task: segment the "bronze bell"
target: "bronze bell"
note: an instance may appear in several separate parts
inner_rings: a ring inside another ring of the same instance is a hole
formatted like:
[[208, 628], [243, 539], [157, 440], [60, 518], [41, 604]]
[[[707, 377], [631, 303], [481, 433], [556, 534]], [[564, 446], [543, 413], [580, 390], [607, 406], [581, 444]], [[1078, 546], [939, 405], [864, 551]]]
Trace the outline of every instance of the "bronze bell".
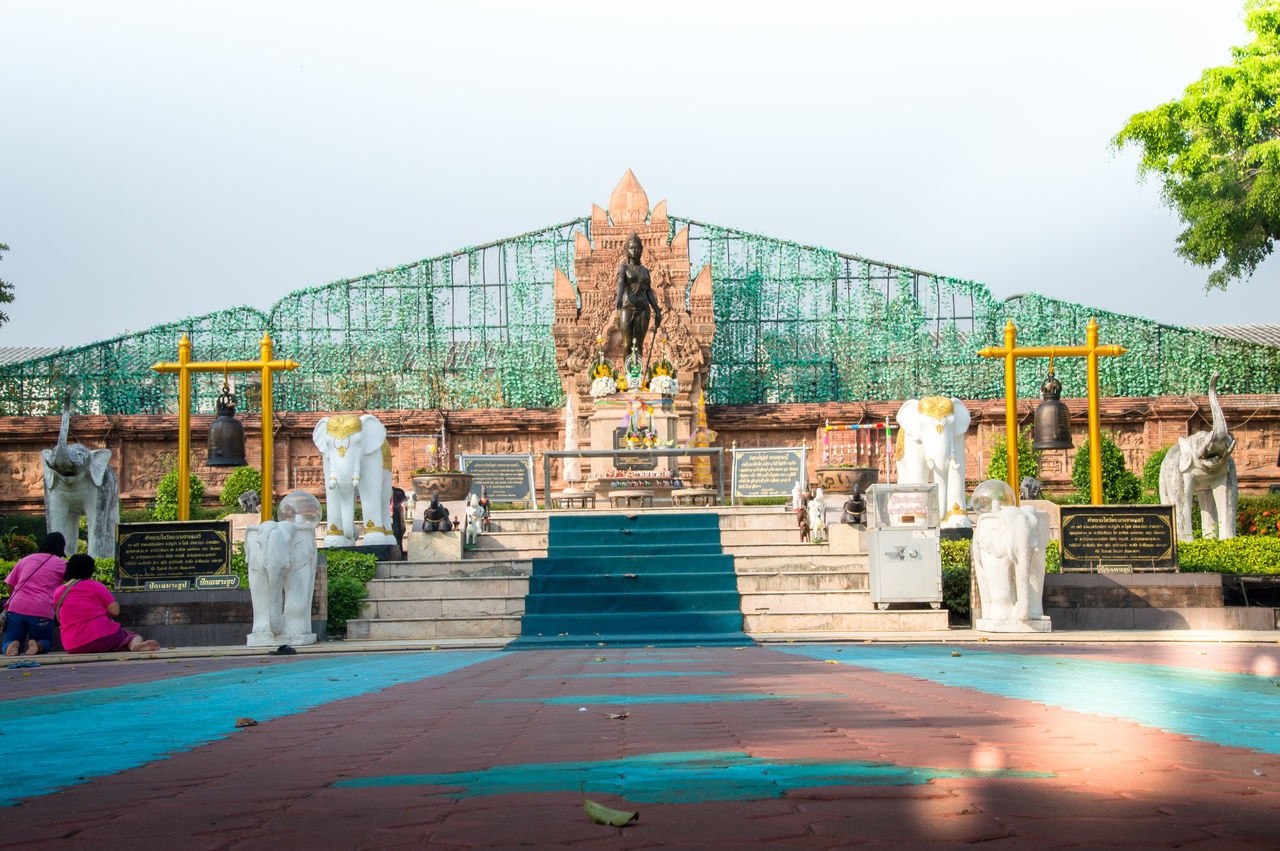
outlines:
[[1069, 449], [1073, 447], [1069, 424], [1069, 412], [1065, 404], [1060, 400], [1061, 384], [1051, 371], [1041, 386], [1043, 400], [1035, 410], [1033, 432], [1033, 450], [1038, 451], [1054, 449]]
[[243, 425], [235, 418], [237, 398], [225, 383], [216, 404], [217, 415], [210, 427], [208, 442], [208, 457], [206, 465], [216, 467], [239, 467], [248, 465], [245, 455], [245, 435]]

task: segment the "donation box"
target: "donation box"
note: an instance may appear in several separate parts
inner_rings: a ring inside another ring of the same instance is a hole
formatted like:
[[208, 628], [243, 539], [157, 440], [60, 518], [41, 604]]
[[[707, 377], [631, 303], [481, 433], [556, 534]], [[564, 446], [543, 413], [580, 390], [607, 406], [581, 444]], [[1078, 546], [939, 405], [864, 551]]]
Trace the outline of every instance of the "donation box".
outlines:
[[890, 603], [910, 602], [927, 603], [938, 609], [943, 601], [937, 485], [931, 484], [875, 484], [867, 490], [868, 520], [868, 543], [871, 601], [880, 609], [886, 609]]

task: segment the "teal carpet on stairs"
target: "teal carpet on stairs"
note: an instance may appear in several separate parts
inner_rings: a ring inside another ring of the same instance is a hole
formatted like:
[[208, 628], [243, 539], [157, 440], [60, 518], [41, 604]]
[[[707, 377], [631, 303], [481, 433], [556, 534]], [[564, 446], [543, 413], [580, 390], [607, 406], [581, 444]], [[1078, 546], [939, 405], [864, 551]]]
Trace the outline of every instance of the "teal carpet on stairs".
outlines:
[[732, 555], [722, 554], [718, 514], [683, 512], [671, 514], [603, 514], [550, 516], [547, 557], [534, 559], [520, 637], [506, 647], [510, 650], [627, 645], [633, 646], [748, 645], [754, 642], [742, 632], [743, 620]]

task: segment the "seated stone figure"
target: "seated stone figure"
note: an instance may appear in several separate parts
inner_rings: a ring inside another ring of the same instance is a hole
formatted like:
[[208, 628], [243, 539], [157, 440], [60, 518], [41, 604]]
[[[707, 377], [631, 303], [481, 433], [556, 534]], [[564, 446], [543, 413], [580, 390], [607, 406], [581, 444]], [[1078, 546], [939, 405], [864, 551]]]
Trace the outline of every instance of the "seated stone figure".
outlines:
[[813, 542], [821, 542], [826, 541], [827, 537], [826, 503], [823, 488], [818, 488], [813, 498], [809, 504], [809, 523]]
[[851, 495], [844, 505], [841, 522], [848, 525], [865, 525], [866, 505], [865, 498], [863, 497], [860, 483], [855, 483], [852, 488]]
[[431, 532], [435, 531], [444, 532], [452, 531], [454, 525], [450, 519], [447, 508], [439, 503], [438, 492], [432, 491], [430, 500], [424, 512], [422, 528], [424, 532]]
[[464, 544], [474, 546], [477, 542], [477, 538], [481, 531], [483, 513], [479, 503], [479, 496], [473, 493], [469, 497], [466, 510], [466, 516], [464, 536]]

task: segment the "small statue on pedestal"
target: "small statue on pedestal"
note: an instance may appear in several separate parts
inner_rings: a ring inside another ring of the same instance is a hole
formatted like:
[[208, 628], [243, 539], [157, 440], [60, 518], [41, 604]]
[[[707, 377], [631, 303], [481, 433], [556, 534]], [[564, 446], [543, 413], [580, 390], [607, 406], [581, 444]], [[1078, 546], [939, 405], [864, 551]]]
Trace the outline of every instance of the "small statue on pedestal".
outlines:
[[813, 542], [824, 542], [827, 538], [826, 502], [822, 488], [818, 488], [813, 498], [809, 504], [809, 524], [811, 528]]
[[473, 493], [468, 500], [466, 511], [466, 519], [464, 537], [464, 545], [472, 546], [476, 545], [481, 529], [483, 513], [479, 503], [479, 496]]
[[862, 494], [861, 483], [854, 483], [849, 499], [844, 503], [841, 522], [848, 525], [865, 525], [866, 501]]
[[481, 527], [483, 532], [488, 532], [490, 527], [490, 500], [487, 496], [486, 486], [482, 485], [481, 488], [478, 503], [482, 511], [481, 518]]
[[447, 508], [439, 503], [438, 494], [434, 489], [431, 494], [430, 501], [424, 512], [422, 526], [423, 532], [448, 532], [453, 530], [454, 524], [450, 520]]

